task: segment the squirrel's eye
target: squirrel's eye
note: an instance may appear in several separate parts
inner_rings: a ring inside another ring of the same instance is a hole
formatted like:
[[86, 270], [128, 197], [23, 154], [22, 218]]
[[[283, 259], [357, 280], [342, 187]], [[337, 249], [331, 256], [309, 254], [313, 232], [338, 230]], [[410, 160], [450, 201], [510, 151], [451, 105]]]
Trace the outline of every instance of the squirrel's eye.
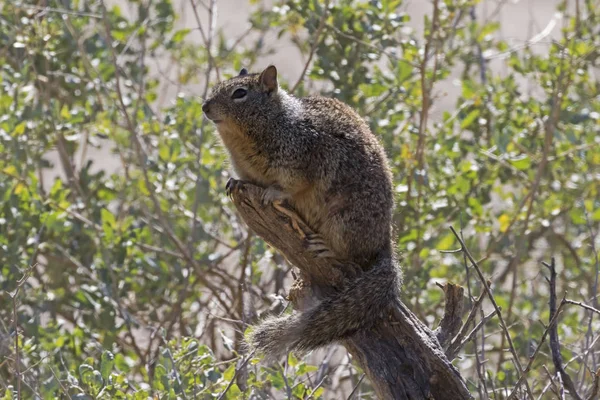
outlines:
[[247, 90], [242, 88], [237, 88], [233, 93], [231, 97], [233, 98], [231, 99], [240, 99], [246, 96], [247, 92]]

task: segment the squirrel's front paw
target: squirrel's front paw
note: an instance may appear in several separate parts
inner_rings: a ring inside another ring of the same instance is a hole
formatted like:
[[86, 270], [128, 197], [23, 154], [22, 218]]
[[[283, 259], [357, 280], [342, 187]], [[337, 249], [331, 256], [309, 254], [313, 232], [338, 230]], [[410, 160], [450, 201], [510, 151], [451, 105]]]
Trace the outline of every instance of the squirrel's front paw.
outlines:
[[291, 198], [291, 196], [283, 191], [278, 185], [272, 185], [264, 189], [261, 199], [262, 205], [265, 206], [270, 203], [277, 201], [281, 201], [286, 200]]
[[231, 198], [234, 194], [240, 191], [242, 186], [244, 182], [230, 177], [226, 184], [226, 192], [227, 196]]

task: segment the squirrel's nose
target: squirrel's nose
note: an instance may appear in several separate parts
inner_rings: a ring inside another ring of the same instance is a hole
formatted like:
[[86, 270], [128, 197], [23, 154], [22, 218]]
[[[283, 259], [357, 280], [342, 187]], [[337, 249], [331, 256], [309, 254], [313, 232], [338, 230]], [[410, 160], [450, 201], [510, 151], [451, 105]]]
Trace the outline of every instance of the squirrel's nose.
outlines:
[[202, 106], [202, 110], [204, 114], [208, 113], [209, 109], [209, 102], [204, 102]]

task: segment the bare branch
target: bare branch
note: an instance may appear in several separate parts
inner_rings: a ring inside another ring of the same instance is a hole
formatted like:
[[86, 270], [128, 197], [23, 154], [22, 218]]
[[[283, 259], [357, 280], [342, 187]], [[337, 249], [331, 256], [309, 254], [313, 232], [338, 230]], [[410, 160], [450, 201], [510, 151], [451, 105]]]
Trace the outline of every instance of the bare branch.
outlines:
[[557, 316], [562, 306], [568, 302], [564, 298], [557, 310], [556, 283], [557, 275], [555, 265], [555, 260], [553, 257], [550, 264], [543, 262], [541, 263], [548, 268], [550, 272], [550, 279], [548, 280], [550, 292], [550, 299], [549, 303], [550, 313], [549, 317], [551, 321], [548, 327], [550, 330], [550, 346], [552, 355], [552, 359], [555, 369], [560, 376], [564, 386], [569, 392], [572, 397], [577, 400], [582, 400], [582, 397], [578, 394], [574, 384], [571, 378], [566, 371], [563, 364], [562, 356], [560, 350], [560, 344], [557, 327]]
[[584, 304], [584, 303], [568, 299], [565, 299], [565, 303], [570, 304], [576, 305], [585, 309], [592, 312], [596, 313], [600, 315], [600, 310], [597, 309], [591, 306]]
[[13, 318], [14, 340], [15, 362], [15, 370], [17, 381], [17, 398], [21, 400], [21, 385], [22, 381], [20, 353], [19, 336], [19, 327], [18, 322], [17, 303], [18, 295], [21, 289], [25, 285], [33, 270], [38, 264], [31, 266], [26, 270], [21, 278], [17, 282], [17, 286], [13, 293], [7, 292], [5, 293], [11, 298], [12, 304]]
[[450, 360], [454, 359], [462, 347], [461, 344], [464, 338], [468, 331], [469, 327], [473, 321], [479, 309], [482, 302], [485, 297], [485, 291], [476, 300], [472, 307], [470, 312], [468, 316], [461, 329], [452, 342], [446, 351], [446, 355]]
[[457, 346], [457, 350], [459, 350], [463, 348], [466, 344], [467, 343], [475, 338], [475, 336], [480, 329], [495, 315], [496, 315], [496, 311], [492, 311], [487, 315], [484, 316], [477, 324], [466, 336]]
[[310, 51], [309, 56], [299, 77], [297, 81], [291, 89], [290, 92], [293, 94], [301, 83], [308, 69], [313, 58], [320, 41], [321, 34], [325, 26], [325, 23], [329, 15], [328, 11], [329, 7], [329, 0], [326, 0], [323, 6], [324, 10], [320, 19], [318, 27], [313, 36], [311, 43], [312, 43]]
[[452, 226], [449, 227], [461, 245], [462, 248], [467, 257], [476, 271], [479, 278], [498, 316], [501, 328], [507, 340], [511, 354], [512, 354], [515, 364], [518, 368], [518, 371], [521, 377], [513, 393], [514, 394], [524, 379], [527, 389], [527, 393], [530, 399], [534, 398], [528, 386], [527, 380], [525, 378], [524, 370], [520, 361], [511, 337], [506, 324], [502, 315], [501, 310], [496, 301], [491, 291], [489, 283], [485, 278], [479, 266], [470, 253], [464, 242]]
[[362, 374], [362, 376], [354, 387], [348, 398], [348, 400], [353, 400], [355, 395], [357, 392], [360, 385], [364, 379], [365, 375], [366, 374]]
[[[396, 299], [391, 305], [387, 320], [369, 331], [360, 331], [342, 343], [371, 380], [377, 394], [380, 398], [411, 399], [441, 398], [450, 400], [472, 398], [458, 372], [446, 357], [434, 333], [421, 322], [400, 300]], [[290, 292], [289, 298], [297, 309], [302, 309], [325, 294], [334, 292], [363, 271], [359, 266], [343, 264], [341, 268], [335, 261], [313, 257], [306, 247], [304, 238], [313, 232], [286, 203], [276, 202], [269, 206], [263, 206], [261, 200], [263, 189], [245, 182], [230, 180], [228, 187], [235, 205], [242, 218], [254, 232], [279, 251], [300, 270], [300, 279], [296, 281]]]
[[586, 400], [598, 400], [600, 393], [600, 369], [598, 369], [595, 373], [591, 391], [589, 396], [588, 396]]
[[452, 339], [461, 328], [463, 310], [464, 306], [463, 298], [464, 290], [461, 286], [450, 283], [447, 283], [443, 285], [439, 285], [445, 293], [445, 306], [444, 315], [440, 323], [440, 325], [434, 332], [443, 348], [448, 348]]

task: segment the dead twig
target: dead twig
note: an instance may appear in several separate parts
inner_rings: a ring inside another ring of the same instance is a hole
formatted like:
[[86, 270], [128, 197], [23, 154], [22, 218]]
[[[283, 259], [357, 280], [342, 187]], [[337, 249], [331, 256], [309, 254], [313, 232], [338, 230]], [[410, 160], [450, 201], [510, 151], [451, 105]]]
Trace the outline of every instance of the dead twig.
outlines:
[[462, 317], [464, 305], [463, 298], [464, 290], [461, 286], [450, 283], [447, 283], [443, 285], [437, 284], [441, 287], [445, 294], [445, 304], [444, 315], [438, 328], [434, 332], [443, 348], [447, 348], [453, 338], [461, 328]]
[[490, 300], [497, 314], [503, 333], [507, 340], [511, 354], [518, 369], [520, 376], [519, 381], [513, 393], [509, 399], [514, 397], [519, 386], [524, 380], [526, 387], [526, 391], [529, 398], [533, 400], [533, 396], [530, 389], [527, 381], [525, 378], [525, 372], [520, 361], [511, 337], [501, 311], [491, 291], [490, 286], [484, 276], [479, 266], [470, 253], [464, 242], [453, 227], [450, 226], [451, 231], [459, 242], [464, 253], [470, 261], [478, 276], [484, 288], [485, 292]]
[[457, 346], [458, 350], [462, 349], [466, 344], [467, 343], [475, 338], [475, 336], [480, 329], [495, 315], [496, 315], [496, 311], [493, 311], [483, 317], [476, 325], [460, 342]]
[[364, 372], [361, 377], [353, 389], [353, 390], [350, 394], [347, 400], [353, 400], [356, 393], [365, 376]]
[[586, 400], [598, 400], [600, 392], [600, 369], [598, 369], [595, 373], [591, 391], [589, 395]]
[[17, 399], [21, 400], [21, 385], [22, 381], [21, 370], [20, 347], [19, 342], [19, 330], [17, 304], [18, 295], [21, 289], [25, 284], [37, 264], [34, 264], [28, 268], [17, 282], [17, 288], [12, 292], [5, 292], [10, 298], [12, 302], [13, 319], [14, 339], [15, 363], [15, 371], [17, 382]]
[[447, 349], [446, 352], [447, 357], [452, 361], [456, 356], [462, 347], [461, 345], [460, 345], [464, 338], [467, 334], [469, 327], [473, 321], [475, 317], [486, 294], [483, 292], [476, 300], [471, 309], [468, 316], [461, 329]]
[[[137, 129], [127, 109], [121, 87], [121, 76], [116, 54], [113, 47], [109, 47], [109, 50], [115, 72], [115, 87], [117, 95], [117, 103], [120, 111], [123, 115], [126, 125], [131, 137], [137, 157], [141, 165], [141, 169], [145, 184], [148, 190], [150, 198], [154, 206], [155, 211], [163, 229], [167, 236], [185, 258], [186, 262], [197, 272], [196, 276], [207, 289], [211, 291], [215, 299], [225, 310], [229, 310], [229, 305], [222, 299], [221, 295], [222, 291], [212, 282], [205, 278], [201, 268], [187, 248], [175, 234], [172, 229], [162, 209], [153, 189], [153, 185], [150, 179], [146, 165], [147, 154], [145, 152], [139, 139]], [[102, 0], [103, 19], [106, 37], [109, 44], [113, 42], [112, 34], [105, 2]]]
[[315, 53], [320, 41], [321, 34], [326, 24], [325, 23], [329, 15], [328, 11], [329, 5], [329, 0], [327, 0], [323, 6], [324, 10], [323, 11], [316, 31], [315, 32], [311, 41], [312, 43], [308, 58], [300, 75], [297, 81], [291, 89], [289, 93], [294, 93], [298, 87], [301, 83], [311, 63]]
[[[546, 278], [549, 285], [550, 293], [550, 299], [549, 303], [550, 313], [549, 317], [551, 321], [548, 327], [550, 330], [550, 345], [552, 356], [552, 360], [556, 371], [560, 376], [564, 386], [569, 392], [572, 397], [577, 400], [582, 400], [582, 397], [578, 394], [573, 381], [566, 371], [564, 367], [562, 356], [560, 350], [560, 344], [557, 327], [556, 317], [559, 311], [557, 308], [556, 285], [557, 275], [555, 265], [555, 260], [553, 257], [550, 264], [543, 262], [541, 263], [548, 268], [550, 272], [550, 279]], [[560, 307], [567, 303], [566, 298], [562, 299]]]
[[225, 396], [230, 389], [232, 385], [236, 382], [237, 375], [243, 370], [246, 365], [254, 355], [255, 351], [250, 352], [248, 355], [235, 370], [234, 374], [232, 378], [227, 386], [219, 396], [216, 400], [221, 400], [225, 398]]
[[600, 314], [600, 310], [588, 305], [581, 302], [576, 301], [568, 299], [565, 299], [565, 303], [569, 304], [576, 305], [583, 308], [587, 310], [595, 313]]
[[550, 324], [546, 328], [542, 336], [538, 345], [537, 345], [526, 366], [523, 370], [516, 384], [511, 393], [507, 398], [507, 400], [514, 399], [517, 395], [519, 388], [526, 380], [527, 375], [531, 370], [533, 363], [537, 357], [542, 346], [543, 345], [548, 334], [551, 330], [550, 327], [555, 324], [562, 309], [566, 303], [562, 300], [561, 302], [551, 320], [550, 319]]

